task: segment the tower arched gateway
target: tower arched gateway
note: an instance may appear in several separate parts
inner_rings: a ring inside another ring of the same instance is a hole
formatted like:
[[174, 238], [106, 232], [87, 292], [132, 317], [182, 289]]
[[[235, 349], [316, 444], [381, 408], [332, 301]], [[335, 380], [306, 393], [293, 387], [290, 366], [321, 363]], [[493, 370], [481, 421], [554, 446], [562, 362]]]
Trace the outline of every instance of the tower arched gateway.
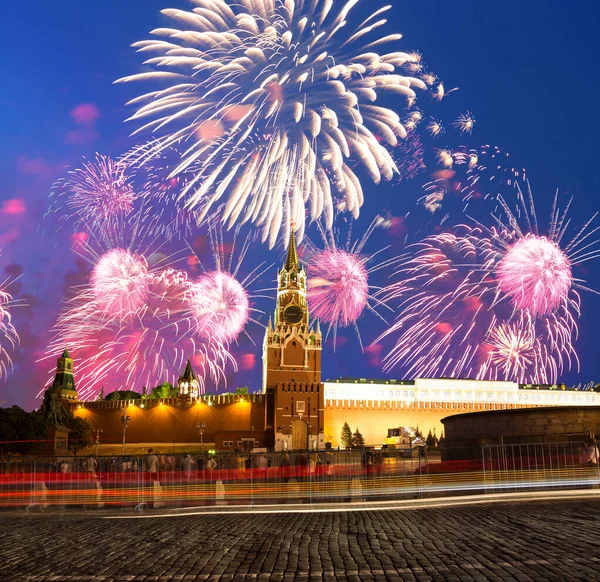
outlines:
[[273, 410], [266, 424], [272, 425], [275, 433], [275, 450], [324, 448], [323, 427], [324, 423], [323, 386], [321, 382], [321, 362], [322, 336], [319, 324], [313, 327], [310, 321], [306, 295], [307, 279], [305, 270], [299, 263], [295, 238], [292, 228], [285, 264], [278, 273], [277, 298], [273, 321], [270, 317], [263, 344], [263, 393], [272, 394]]

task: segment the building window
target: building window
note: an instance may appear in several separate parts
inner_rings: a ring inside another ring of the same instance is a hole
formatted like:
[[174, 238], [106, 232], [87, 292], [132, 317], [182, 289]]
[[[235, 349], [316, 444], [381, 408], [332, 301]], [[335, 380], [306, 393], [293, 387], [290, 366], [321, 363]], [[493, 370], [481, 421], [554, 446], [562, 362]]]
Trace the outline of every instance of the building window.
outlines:
[[476, 394], [476, 399], [479, 400], [483, 400], [484, 395], [483, 391], [477, 391]]
[[471, 391], [466, 391], [465, 394], [465, 399], [468, 400], [472, 400], [473, 398], [473, 392]]
[[447, 400], [446, 401], [450, 400], [451, 396], [451, 392], [448, 390], [444, 390], [443, 393], [443, 400]]
[[457, 400], [461, 400], [461, 391], [454, 391], [454, 399]]
[[303, 401], [297, 401], [296, 404], [296, 412], [299, 413], [305, 413], [305, 402]]

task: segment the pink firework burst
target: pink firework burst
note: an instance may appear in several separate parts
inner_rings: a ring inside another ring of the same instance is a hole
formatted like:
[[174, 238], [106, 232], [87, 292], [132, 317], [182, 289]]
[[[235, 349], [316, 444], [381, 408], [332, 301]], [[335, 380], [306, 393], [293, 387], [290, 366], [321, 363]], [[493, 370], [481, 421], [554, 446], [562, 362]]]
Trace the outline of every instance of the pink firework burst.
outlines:
[[312, 254], [307, 268], [308, 282], [307, 295], [310, 308], [313, 316], [328, 324], [336, 324], [340, 327], [346, 327], [355, 323], [362, 314], [368, 303], [369, 293], [368, 272], [363, 259], [356, 255], [344, 250], [336, 249], [326, 249]]
[[202, 391], [210, 380], [216, 385], [225, 380], [225, 368], [229, 363], [235, 370], [235, 364], [225, 344], [216, 340], [198, 337], [191, 305], [193, 294], [193, 287], [186, 273], [171, 268], [148, 275], [146, 301], [138, 309], [122, 319], [115, 319], [105, 313], [102, 302], [88, 300], [92, 292], [87, 287], [79, 291], [59, 316], [46, 357], [51, 360], [66, 345], [74, 357], [78, 372], [78, 393], [82, 399], [93, 399], [104, 385], [108, 391], [123, 389], [136, 389], [140, 391], [143, 386], [152, 387], [167, 381], [175, 383], [188, 358], [194, 360]]
[[136, 312], [146, 303], [148, 295], [149, 273], [147, 262], [143, 257], [125, 249], [117, 248], [109, 251], [100, 256], [93, 268], [91, 276], [91, 287], [98, 307], [109, 317], [115, 319], [122, 319]]
[[252, 316], [263, 312], [251, 306], [254, 300], [263, 296], [250, 291], [252, 286], [268, 268], [262, 263], [251, 270], [243, 278], [240, 274], [245, 266], [245, 260], [249, 249], [256, 237], [254, 232], [242, 237], [240, 227], [236, 227], [232, 232], [225, 234], [217, 219], [211, 218], [208, 227], [208, 238], [212, 264], [207, 268], [201, 259], [201, 251], [197, 252], [192, 249], [194, 262], [200, 267], [201, 273], [192, 285], [191, 306], [195, 328], [200, 337], [213, 338], [220, 342], [235, 343], [249, 322], [258, 323]]
[[497, 266], [496, 272], [501, 290], [511, 298], [516, 308], [522, 310], [526, 310], [536, 316], [548, 314], [556, 309], [567, 300], [573, 281], [570, 262], [567, 256], [560, 248], [557, 243], [545, 237], [528, 234], [523, 238], [519, 240], [509, 248]]
[[397, 301], [400, 312], [396, 320], [377, 340], [395, 335], [395, 343], [384, 360], [385, 371], [401, 365], [409, 375], [463, 377], [512, 380], [522, 382], [555, 383], [563, 370], [579, 364], [574, 345], [578, 332], [576, 321], [580, 313], [579, 289], [588, 289], [570, 272], [573, 267], [600, 256], [599, 240], [591, 238], [599, 230], [590, 226], [596, 215], [582, 226], [567, 244], [562, 243], [568, 226], [567, 211], [560, 212], [555, 198], [547, 236], [540, 235], [531, 190], [526, 198], [518, 186], [517, 191], [517, 212], [513, 213], [502, 197], [497, 197], [503, 213], [494, 217], [495, 226], [457, 227], [455, 232], [431, 236], [414, 246], [411, 256], [402, 262], [396, 273], [397, 280], [382, 292], [385, 301]]
[[250, 316], [250, 307], [248, 293], [239, 281], [229, 273], [217, 270], [202, 274], [193, 285], [192, 308], [199, 335], [204, 338], [215, 337], [220, 341], [232, 342], [236, 340], [249, 320]]
[[82, 167], [69, 172], [67, 178], [59, 181], [53, 189], [52, 195], [64, 200], [71, 218], [93, 227], [104, 221], [110, 221], [125, 216], [133, 210], [136, 197], [129, 177], [126, 172], [126, 165], [107, 156], [96, 154], [95, 160], [91, 161], [84, 160]]
[[349, 220], [345, 244], [341, 245], [336, 241], [336, 236], [327, 232], [319, 225], [319, 231], [325, 247], [320, 249], [306, 239], [303, 252], [307, 274], [307, 302], [312, 315], [328, 326], [328, 332], [332, 330], [335, 343], [338, 329], [353, 326], [361, 342], [357, 322], [366, 310], [371, 312], [383, 319], [374, 307], [387, 307], [384, 302], [371, 295], [371, 291], [380, 289], [371, 285], [369, 279], [370, 274], [391, 264], [394, 260], [377, 263], [369, 268], [368, 263], [387, 248], [381, 249], [371, 254], [365, 254], [364, 249], [365, 245], [375, 229], [384, 227], [387, 221], [382, 217], [377, 215], [361, 238], [351, 244], [353, 221]]

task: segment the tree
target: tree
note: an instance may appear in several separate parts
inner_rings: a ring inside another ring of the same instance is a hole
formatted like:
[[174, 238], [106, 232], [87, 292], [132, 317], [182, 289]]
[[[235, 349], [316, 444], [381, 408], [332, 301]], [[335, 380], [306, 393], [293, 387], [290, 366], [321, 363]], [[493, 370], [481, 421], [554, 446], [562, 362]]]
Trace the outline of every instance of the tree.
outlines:
[[78, 450], [84, 449], [92, 446], [94, 443], [93, 427], [84, 419], [71, 414], [67, 419], [64, 425], [71, 430], [68, 437], [68, 448], [75, 456]]
[[415, 438], [421, 438], [423, 437], [422, 433], [417, 425], [415, 432]]
[[248, 387], [238, 387], [237, 389], [236, 387], [235, 395], [238, 396], [247, 396], [249, 395], [249, 391]]
[[428, 434], [425, 440], [426, 446], [429, 447], [434, 447], [435, 445], [435, 441], [431, 430], [429, 430]]
[[130, 390], [117, 390], [106, 395], [105, 400], [108, 401], [133, 400], [140, 399], [141, 396], [140, 393]]
[[359, 431], [357, 427], [351, 438], [351, 444], [352, 448], [363, 448], [365, 444], [364, 437]]
[[99, 401], [101, 401], [105, 400], [105, 389], [103, 385], [97, 397], [98, 402]]
[[342, 446], [346, 449], [350, 449], [352, 445], [352, 432], [350, 427], [346, 421], [342, 427], [341, 436], [341, 442]]
[[0, 408], [0, 434], [3, 442], [0, 446], [5, 452], [14, 452], [24, 455], [28, 455], [35, 447], [39, 448], [40, 441], [47, 439], [47, 426], [44, 417], [38, 412], [27, 412], [17, 406], [12, 406], [11, 408]]
[[444, 433], [442, 432], [439, 439], [438, 444], [439, 447], [442, 447], [445, 439], [444, 438]]
[[179, 392], [177, 387], [172, 385], [168, 382], [164, 382], [163, 384], [155, 387], [146, 398], [151, 399], [155, 399], [174, 398], [178, 396]]

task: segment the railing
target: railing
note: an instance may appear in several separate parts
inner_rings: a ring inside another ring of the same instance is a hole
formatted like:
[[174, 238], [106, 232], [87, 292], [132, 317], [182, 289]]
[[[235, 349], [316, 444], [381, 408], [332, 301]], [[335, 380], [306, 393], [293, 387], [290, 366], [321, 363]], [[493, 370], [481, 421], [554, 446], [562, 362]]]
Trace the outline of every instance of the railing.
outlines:
[[598, 453], [595, 445], [589, 445], [583, 442], [564, 442], [560, 443], [504, 444], [482, 447], [482, 457], [485, 488], [487, 492], [537, 490], [582, 488], [597, 487], [600, 482], [600, 470], [598, 466]]
[[50, 457], [26, 458], [20, 463], [3, 466], [5, 471], [0, 477], [0, 506], [35, 508], [54, 506], [116, 507], [121, 506], [142, 509], [147, 507], [213, 505], [241, 505], [287, 503], [312, 503], [410, 499], [478, 493], [552, 488], [565, 489], [597, 487], [600, 480], [599, 468], [588, 463], [589, 452], [584, 443], [556, 443], [541, 445], [509, 445], [487, 446], [482, 449], [446, 450], [442, 460], [429, 459], [425, 448], [385, 450], [315, 451], [280, 453], [229, 453], [190, 455], [182, 454], [111, 457]]

